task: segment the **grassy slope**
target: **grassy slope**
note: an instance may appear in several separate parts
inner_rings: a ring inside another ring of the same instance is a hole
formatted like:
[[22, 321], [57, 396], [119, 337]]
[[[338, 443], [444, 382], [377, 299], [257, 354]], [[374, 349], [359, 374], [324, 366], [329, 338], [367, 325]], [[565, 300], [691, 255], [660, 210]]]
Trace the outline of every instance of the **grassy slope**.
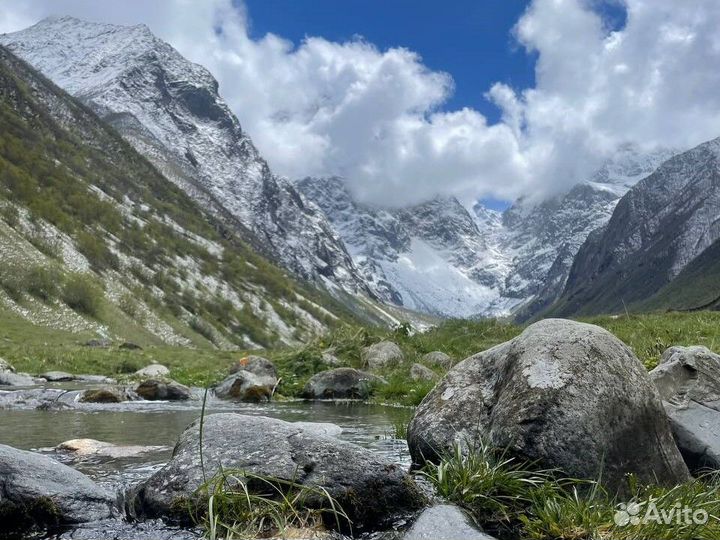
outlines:
[[[279, 390], [280, 394], [289, 397], [296, 396], [310, 375], [328, 368], [321, 361], [321, 352], [330, 347], [347, 366], [362, 367], [360, 355], [362, 347], [384, 339], [395, 340], [406, 354], [405, 364], [384, 373], [390, 384], [377, 390], [376, 400], [415, 406], [430, 389], [433, 384], [410, 381], [409, 367], [428, 351], [440, 350], [450, 354], [456, 362], [511, 338], [523, 331], [521, 326], [493, 321], [449, 321], [425, 333], [408, 336], [403, 331], [344, 326], [303, 346], [267, 350], [257, 352], [270, 358], [278, 365], [282, 380]], [[223, 351], [207, 349], [196, 350], [159, 345], [151, 340], [137, 340], [145, 349], [141, 351], [129, 351], [93, 349], [82, 346], [83, 339], [93, 336], [39, 328], [18, 317], [3, 312], [0, 316], [0, 356], [15, 364], [18, 369], [34, 373], [55, 369], [78, 373], [91, 373], [115, 375], [132, 371], [154, 361], [166, 364], [171, 370], [172, 377], [186, 384], [205, 385], [219, 381], [232, 363], [251, 351]], [[649, 369], [654, 367], [665, 349], [673, 345], [703, 345], [720, 353], [720, 312], [680, 312], [582, 319], [608, 329], [631, 347]]]
[[720, 299], [720, 241], [716, 241], [695, 259], [687, 265], [676, 278], [648, 300], [638, 304], [639, 309], [667, 309], [690, 310], [706, 308], [716, 308]]
[[[313, 287], [300, 283], [254, 252], [237, 232], [205, 214], [187, 195], [170, 182], [94, 114], [0, 46], [0, 174], [0, 225], [10, 253], [20, 258], [11, 269], [4, 254], [0, 254], [0, 285], [6, 286], [7, 277], [28, 269], [27, 254], [33, 254], [36, 266], [50, 268], [60, 280], [68, 276], [68, 260], [47, 248], [38, 259], [37, 240], [64, 238], [90, 263], [90, 277], [100, 286], [119, 285], [135, 303], [152, 312], [196, 345], [241, 346], [248, 340], [267, 346], [280, 340], [305, 339], [322, 326], [332, 326], [337, 319], [312, 304], [320, 304], [342, 320], [353, 321], [357, 318], [343, 305]], [[146, 327], [145, 321], [114, 317], [101, 321], [113, 334], [130, 338]], [[364, 320], [379, 320], [369, 308]], [[29, 306], [22, 301], [19, 309], [13, 306], [16, 313]], [[34, 229], [45, 231], [45, 239], [36, 235]], [[108, 294], [105, 303], [119, 303]], [[0, 299], [0, 311], [9, 305]], [[59, 299], [49, 298], [48, 306]]]

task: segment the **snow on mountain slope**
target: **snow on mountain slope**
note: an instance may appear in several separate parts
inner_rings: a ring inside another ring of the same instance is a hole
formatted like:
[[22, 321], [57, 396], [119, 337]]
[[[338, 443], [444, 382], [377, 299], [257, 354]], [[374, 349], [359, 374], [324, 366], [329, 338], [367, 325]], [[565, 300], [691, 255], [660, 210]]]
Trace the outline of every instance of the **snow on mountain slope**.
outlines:
[[502, 288], [504, 298], [519, 299], [522, 304], [516, 314], [519, 319], [527, 319], [538, 313], [557, 299], [563, 290], [573, 261], [580, 248], [591, 232], [607, 223], [620, 198], [636, 183], [653, 172], [659, 165], [677, 152], [664, 149], [644, 153], [632, 145], [625, 145], [587, 181], [577, 184], [567, 192], [539, 203], [529, 203], [521, 199], [503, 213], [502, 226], [494, 230], [495, 242], [503, 247], [504, 252], [512, 261]]
[[298, 189], [323, 209], [343, 239], [366, 280], [383, 300], [413, 309], [443, 316], [460, 317], [507, 314], [513, 301], [506, 305], [500, 303], [495, 272], [503, 272], [504, 261], [498, 246], [487, 243], [476, 219], [454, 198], [439, 198], [413, 207], [400, 209], [382, 209], [355, 202], [342, 179], [333, 178], [305, 178], [297, 183]]
[[594, 232], [579, 252], [572, 266], [567, 285], [556, 311], [561, 314], [585, 314], [622, 311], [627, 307], [643, 302], [676, 278], [688, 264], [693, 261], [720, 238], [720, 139], [714, 139], [669, 159], [652, 174], [641, 181], [620, 200], [606, 226]]
[[129, 27], [87, 22], [71, 17], [47, 18], [24, 31], [0, 36], [0, 41], [58, 85], [82, 101], [110, 123], [138, 150], [152, 161], [163, 173], [216, 215], [221, 216], [247, 231], [248, 241], [286, 268], [305, 279], [339, 286], [351, 292], [368, 292], [343, 244], [320, 211], [305, 201], [289, 182], [274, 175], [219, 94], [217, 82], [206, 69], [185, 59], [171, 46], [157, 38], [143, 25]]
[[607, 223], [618, 201], [629, 188], [674, 153], [666, 150], [644, 153], [631, 146], [625, 146], [589, 180], [578, 184], [566, 193], [538, 203], [520, 200], [502, 214], [477, 203], [469, 213], [455, 198], [440, 198], [405, 209], [384, 209], [357, 203], [341, 178], [307, 178], [297, 183], [298, 189], [322, 208], [346, 244], [364, 278], [382, 300], [438, 315], [458, 317], [514, 315], [521, 319], [529, 318], [553, 302], [562, 292], [575, 255], [591, 232]]

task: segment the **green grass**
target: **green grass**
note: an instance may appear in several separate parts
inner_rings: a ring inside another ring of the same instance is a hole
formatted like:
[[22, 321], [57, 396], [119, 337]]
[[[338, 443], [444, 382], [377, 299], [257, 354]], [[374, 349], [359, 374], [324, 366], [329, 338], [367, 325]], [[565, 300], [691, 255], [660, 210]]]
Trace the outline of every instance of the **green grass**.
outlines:
[[[625, 499], [610, 496], [597, 482], [560, 477], [552, 471], [538, 471], [530, 464], [507, 458], [504, 453], [481, 444], [469, 450], [456, 449], [437, 464], [428, 464], [422, 473], [435, 487], [442, 497], [465, 508], [484, 529], [502, 540], [519, 538], [537, 540], [707, 540], [720, 538], [720, 483], [717, 476], [705, 476], [671, 488], [639, 485], [635, 479], [629, 478], [628, 490], [633, 496]], [[671, 515], [668, 522], [645, 518], [686, 509], [707, 512], [707, 523], [678, 519], [678, 514]], [[638, 522], [616, 523], [616, 511], [633, 506], [637, 510]], [[657, 510], [657, 514], [647, 514], [652, 504]]]
[[[322, 352], [329, 349], [345, 366], [362, 368], [361, 349], [386, 338], [397, 342], [405, 354], [405, 361], [397, 367], [380, 373], [390, 384], [376, 386], [373, 401], [416, 406], [432, 387], [433, 383], [412, 381], [409, 376], [410, 367], [427, 352], [439, 350], [450, 354], [455, 362], [510, 339], [523, 331], [521, 326], [495, 321], [448, 321], [425, 333], [408, 335], [406, 331], [344, 325], [301, 346], [252, 351], [245, 350], [219, 351], [200, 335], [187, 334], [195, 342], [196, 349], [164, 345], [119, 308], [106, 304], [103, 309], [103, 318], [143, 347], [143, 351], [128, 351], [93, 349], [82, 346], [84, 342], [96, 336], [89, 332], [73, 333], [35, 326], [20, 317], [0, 310], [0, 356], [15, 364], [18, 369], [34, 373], [55, 369], [79, 373], [94, 373], [112, 376], [128, 370], [128, 366], [142, 367], [152, 362], [159, 362], [170, 367], [172, 377], [185, 384], [203, 385], [217, 382], [223, 378], [232, 364], [247, 354], [258, 354], [269, 358], [276, 364], [281, 380], [277, 393], [284, 397], [297, 397], [311, 375], [329, 368], [322, 360]], [[720, 353], [720, 312], [677, 312], [582, 319], [606, 328], [631, 347], [648, 369], [655, 367], [664, 349], [674, 345], [703, 345]], [[441, 368], [431, 367], [440, 377], [444, 372]]]
[[337, 529], [347, 529], [350, 521], [340, 505], [324, 488], [302, 485], [297, 482], [253, 474], [242, 470], [225, 469], [206, 481], [196, 494], [200, 502], [199, 511], [195, 508], [196, 520], [204, 529], [209, 540], [222, 539], [226, 540], [285, 536], [291, 530], [322, 530], [327, 522], [333, 522]]

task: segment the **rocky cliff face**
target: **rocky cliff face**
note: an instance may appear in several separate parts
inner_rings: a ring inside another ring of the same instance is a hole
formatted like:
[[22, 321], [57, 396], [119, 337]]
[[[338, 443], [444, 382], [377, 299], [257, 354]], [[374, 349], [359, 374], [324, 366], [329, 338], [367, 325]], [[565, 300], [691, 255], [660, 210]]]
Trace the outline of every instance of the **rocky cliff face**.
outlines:
[[665, 162], [651, 175], [641, 181], [621, 199], [607, 225], [590, 236], [576, 257], [557, 311], [561, 314], [611, 312], [648, 298], [672, 280], [694, 259], [710, 246], [720, 237], [720, 139], [715, 139], [674, 157]]
[[532, 317], [554, 302], [563, 291], [574, 257], [591, 232], [607, 223], [617, 202], [638, 180], [648, 175], [673, 152], [665, 150], [645, 153], [626, 145], [588, 181], [580, 183], [565, 193], [538, 203], [521, 199], [501, 214], [476, 203], [470, 212], [453, 198], [440, 198], [410, 208], [385, 209], [356, 202], [343, 180], [338, 178], [307, 178], [297, 183], [300, 191], [322, 208], [344, 241], [365, 279], [380, 297], [389, 302], [446, 316], [515, 316], [522, 320]]
[[[494, 273], [500, 257], [495, 246], [487, 242], [478, 222], [455, 198], [439, 198], [413, 207], [400, 209], [384, 209], [356, 202], [343, 179], [335, 178], [306, 178], [297, 183], [298, 189], [323, 209], [344, 241], [366, 280], [383, 300], [410, 308], [443, 316], [462, 317], [495, 313], [507, 313], [507, 309], [495, 304], [499, 298]], [[500, 221], [489, 212], [488, 217]]]
[[664, 161], [673, 155], [673, 151], [663, 149], [647, 153], [629, 145], [623, 147], [610, 159], [587, 181], [577, 184], [567, 192], [534, 205], [520, 200], [503, 214], [502, 228], [497, 231], [498, 241], [512, 255], [512, 268], [505, 283], [504, 294], [512, 298], [521, 298], [523, 304], [516, 314], [520, 320], [526, 319], [540, 312], [557, 299], [564, 289], [573, 260], [585, 240], [592, 231], [606, 224], [620, 198], [637, 182], [651, 173]]
[[317, 207], [307, 204], [290, 183], [274, 175], [219, 94], [217, 82], [206, 69], [185, 59], [169, 45], [156, 37], [143, 25], [129, 27], [92, 23], [68, 17], [46, 19], [21, 32], [0, 36], [0, 42], [92, 109], [117, 129], [138, 151], [146, 156], [169, 178], [216, 215], [235, 222], [245, 230], [249, 240], [257, 248], [300, 277], [357, 292], [367, 291], [344, 246]]

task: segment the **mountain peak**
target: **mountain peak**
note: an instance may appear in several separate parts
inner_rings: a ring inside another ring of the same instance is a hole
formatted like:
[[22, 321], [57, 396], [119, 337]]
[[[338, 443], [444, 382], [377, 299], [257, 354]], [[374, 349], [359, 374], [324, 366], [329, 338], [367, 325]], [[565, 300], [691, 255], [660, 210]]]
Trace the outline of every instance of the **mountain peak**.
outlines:
[[144, 25], [124, 26], [84, 21], [70, 16], [43, 20], [23, 31], [1, 36], [0, 41], [58, 85], [81, 100], [113, 126], [172, 181], [217, 215], [221, 215], [233, 225], [241, 227], [261, 252], [301, 278], [354, 291], [367, 291], [342, 243], [319, 210], [308, 206], [290, 183], [274, 175], [219, 93], [217, 82], [207, 69], [186, 59], [171, 46], [155, 36]]

